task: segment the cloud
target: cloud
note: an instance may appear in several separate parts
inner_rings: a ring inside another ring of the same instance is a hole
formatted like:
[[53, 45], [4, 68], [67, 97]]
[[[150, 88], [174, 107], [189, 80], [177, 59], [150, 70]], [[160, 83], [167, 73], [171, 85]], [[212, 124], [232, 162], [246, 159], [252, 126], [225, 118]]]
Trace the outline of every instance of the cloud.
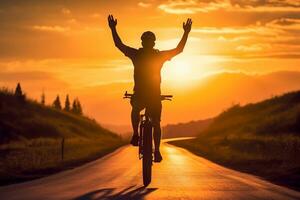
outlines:
[[236, 48], [236, 50], [244, 52], [256, 52], [264, 50], [264, 49], [269, 48], [269, 45], [263, 44], [253, 44], [251, 45], [241, 45]]
[[279, 25], [284, 26], [288, 26], [296, 24], [300, 24], [300, 19], [283, 18], [282, 18], [274, 20], [270, 23]]
[[67, 15], [71, 14], [71, 11], [70, 10], [66, 8], [62, 8], [61, 12], [66, 15]]
[[236, 7], [232, 7], [227, 11], [238, 12], [255, 12], [268, 13], [272, 12], [274, 13], [278, 12], [279, 13], [283, 12], [288, 13], [288, 12], [293, 13], [291, 12], [300, 13], [300, 11], [298, 7], [280, 7], [264, 6], [254, 7], [250, 6], [244, 7], [234, 6]]
[[89, 16], [92, 18], [100, 18], [102, 15], [98, 13], [94, 13]]
[[242, 28], [226, 27], [222, 28], [212, 27], [202, 27], [200, 28], [196, 28], [192, 29], [193, 32], [207, 34], [241, 34], [257, 32], [258, 31], [252, 28], [240, 27]]
[[246, 9], [261, 8], [270, 8], [276, 10], [288, 10], [300, 7], [300, 1], [298, 0], [231, 0], [231, 2], [232, 6]]
[[70, 19], [66, 21], [71, 24], [75, 24], [79, 22], [74, 18]]
[[248, 40], [252, 37], [248, 36], [242, 36], [232, 37], [228, 38], [230, 37], [219, 36], [218, 39], [219, 41], [228, 42], [237, 42], [245, 40]]
[[138, 6], [145, 8], [147, 8], [151, 6], [151, 3], [140, 2], [139, 1]]
[[34, 25], [32, 28], [35, 30], [39, 31], [54, 32], [58, 32], [62, 33], [70, 30], [70, 28], [69, 27], [65, 27], [56, 25], [55, 26], [39, 25]]
[[298, 53], [282, 52], [278, 52], [280, 53], [269, 53], [259, 54], [251, 55], [247, 55], [237, 56], [244, 59], [246, 58], [251, 59], [294, 59], [299, 60], [300, 58], [300, 54]]
[[245, 35], [249, 34], [266, 35], [277, 35], [283, 31], [279, 30], [269, 27], [254, 25], [250, 25], [252, 26], [240, 27], [224, 27], [220, 28], [214, 27], [206, 27], [196, 28], [192, 29], [192, 32], [197, 33], [205, 34], [218, 35], [239, 35], [243, 34]]
[[300, 58], [294, 52], [300, 52], [300, 41], [299, 37], [300, 31], [300, 19], [288, 18], [280, 18], [262, 23], [257, 23], [248, 26], [230, 27], [224, 27], [220, 28], [216, 27], [204, 27], [193, 29], [192, 33], [202, 39], [202, 43], [205, 43], [207, 49], [214, 49], [212, 53], [226, 54], [228, 53], [234, 56], [252, 57], [254, 56], [258, 57], [261, 55], [265, 57], [269, 56], [283, 59]]
[[276, 19], [266, 24], [267, 26], [279, 29], [288, 30], [299, 30], [300, 32], [300, 19], [286, 18], [279, 18], [281, 19]]
[[198, 12], [202, 12], [206, 13], [207, 12], [225, 8], [229, 6], [229, 2], [222, 0], [213, 1], [205, 2], [193, 0], [184, 0], [186, 1], [180, 0], [173, 0], [175, 1], [170, 1], [167, 3], [159, 5], [158, 8], [162, 10], [167, 13], [174, 14], [194, 14]]
[[231, 12], [300, 12], [300, 0], [205, 0], [207, 1], [201, 0], [170, 0], [166, 3], [162, 3], [157, 7], [167, 13], [174, 14], [194, 14], [200, 12], [204, 13], [212, 11], [221, 10], [225, 10]]

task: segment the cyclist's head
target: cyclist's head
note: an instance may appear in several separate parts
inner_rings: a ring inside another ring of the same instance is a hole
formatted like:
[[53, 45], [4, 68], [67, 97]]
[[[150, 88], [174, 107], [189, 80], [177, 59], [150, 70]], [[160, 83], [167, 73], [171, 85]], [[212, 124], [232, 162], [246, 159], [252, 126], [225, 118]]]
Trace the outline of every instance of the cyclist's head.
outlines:
[[145, 48], [152, 48], [154, 47], [156, 38], [154, 33], [150, 31], [147, 31], [143, 33], [141, 37], [142, 42], [142, 46]]

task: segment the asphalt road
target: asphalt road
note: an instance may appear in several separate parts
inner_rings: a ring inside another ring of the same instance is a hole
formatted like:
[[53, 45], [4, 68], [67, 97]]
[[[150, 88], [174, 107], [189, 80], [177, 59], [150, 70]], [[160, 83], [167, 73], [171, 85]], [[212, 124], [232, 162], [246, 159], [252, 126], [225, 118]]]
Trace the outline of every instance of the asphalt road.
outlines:
[[253, 176], [225, 168], [193, 154], [183, 149], [164, 143], [161, 147], [161, 151], [164, 158], [162, 163], [153, 165], [153, 172], [152, 183], [146, 188], [143, 187], [141, 173], [141, 162], [137, 156], [137, 149], [130, 146], [125, 146], [102, 158], [74, 169], [63, 172], [44, 178], [24, 183], [0, 187], [0, 200], [25, 200], [29, 199], [44, 200], [58, 200], [62, 199], [85, 200], [94, 199], [98, 200], [115, 199], [137, 199], [154, 200], [152, 199], [182, 200], [186, 199], [191, 200], [255, 200], [259, 199], [272, 200], [279, 200], [300, 199], [300, 193], [283, 187], [277, 186]]

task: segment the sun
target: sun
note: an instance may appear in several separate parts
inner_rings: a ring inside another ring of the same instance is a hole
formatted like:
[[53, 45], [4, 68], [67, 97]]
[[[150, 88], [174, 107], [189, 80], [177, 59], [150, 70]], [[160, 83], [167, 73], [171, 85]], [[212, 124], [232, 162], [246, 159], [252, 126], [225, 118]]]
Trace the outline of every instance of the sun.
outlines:
[[163, 73], [164, 78], [168, 80], [179, 81], [188, 81], [192, 74], [191, 68], [188, 61], [178, 60], [175, 61], [166, 63], [166, 64], [162, 73]]
[[202, 84], [206, 77], [221, 70], [222, 70], [222, 66], [216, 65], [217, 62], [225, 61], [227, 59], [216, 56], [189, 56], [181, 55], [167, 62], [166, 62], [162, 70], [161, 76], [162, 74], [163, 87], [170, 88], [177, 90], [182, 90], [191, 89], [195, 87], [200, 84]]
[[170, 71], [171, 72], [171, 76], [175, 78], [173, 79], [179, 79], [184, 80], [182, 79], [187, 79], [191, 72], [190, 68], [186, 62], [185, 63], [180, 61], [173, 63], [173, 66]]

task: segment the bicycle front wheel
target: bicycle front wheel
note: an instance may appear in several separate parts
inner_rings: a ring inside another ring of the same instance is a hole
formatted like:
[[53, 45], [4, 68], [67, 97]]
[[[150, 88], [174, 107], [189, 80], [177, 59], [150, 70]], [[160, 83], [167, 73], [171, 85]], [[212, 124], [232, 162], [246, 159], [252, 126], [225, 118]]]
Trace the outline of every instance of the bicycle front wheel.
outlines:
[[152, 127], [151, 122], [146, 122], [144, 127], [143, 136], [143, 167], [142, 165], [143, 171], [143, 180], [144, 186], [145, 186], [149, 185], [151, 181], [152, 171], [152, 131]]

